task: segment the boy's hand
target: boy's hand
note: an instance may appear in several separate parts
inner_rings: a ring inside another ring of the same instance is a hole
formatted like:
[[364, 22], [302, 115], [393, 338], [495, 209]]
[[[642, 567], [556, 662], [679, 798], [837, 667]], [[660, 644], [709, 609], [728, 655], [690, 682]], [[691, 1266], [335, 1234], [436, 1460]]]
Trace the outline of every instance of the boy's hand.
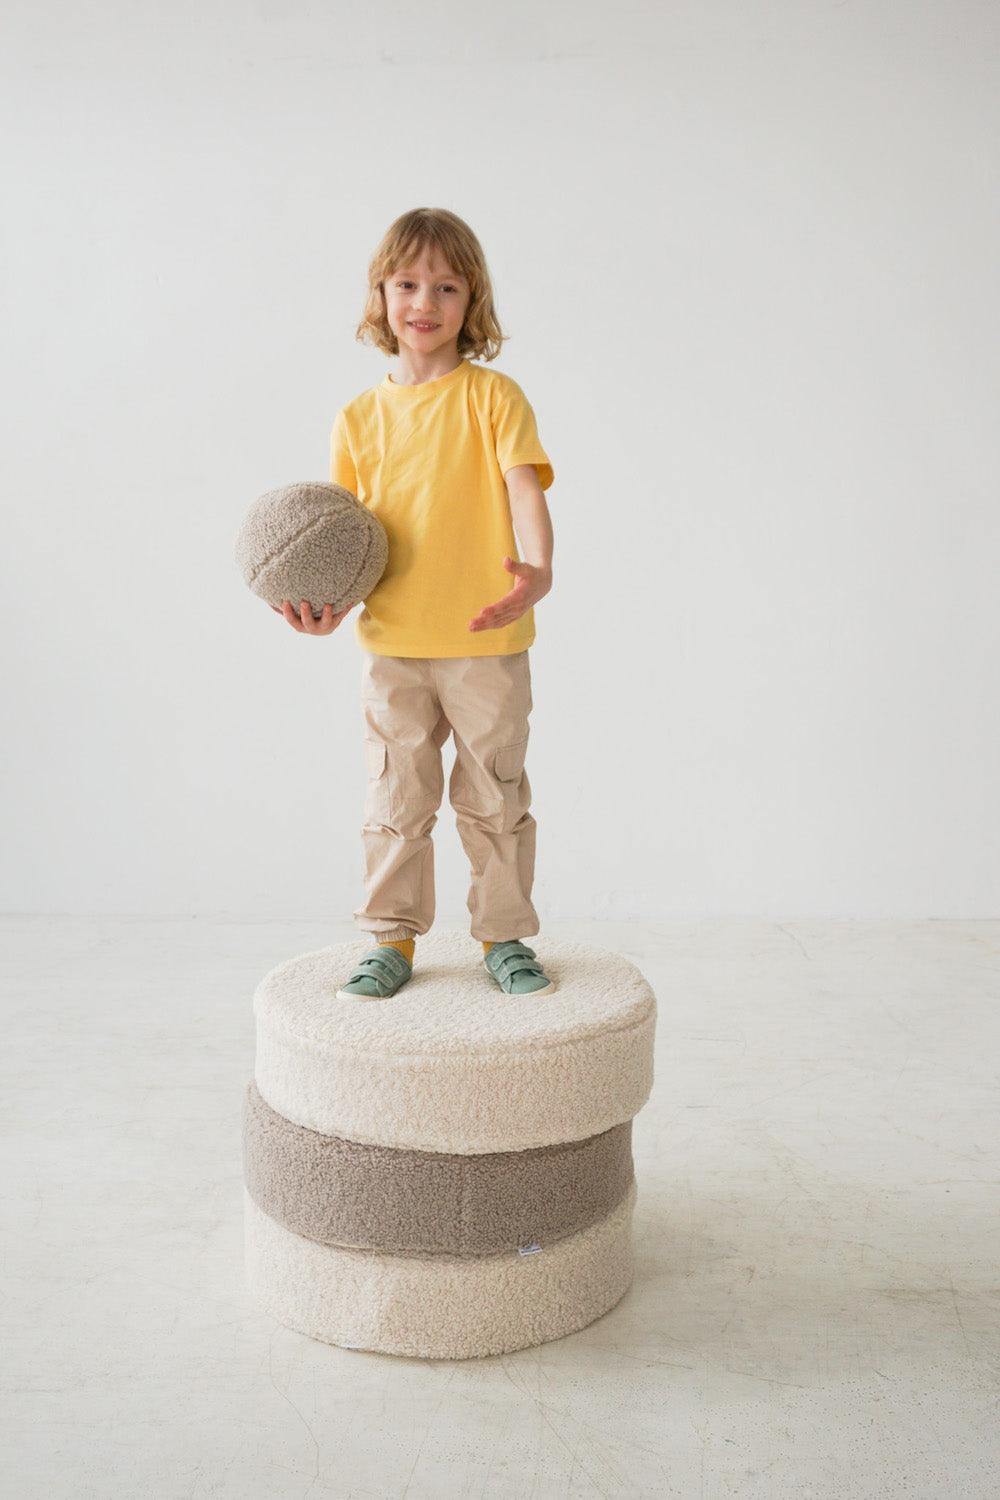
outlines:
[[296, 613], [290, 601], [285, 599], [281, 609], [276, 606], [269, 606], [276, 612], [282, 615], [297, 632], [321, 636], [331, 634], [355, 605], [350, 604], [340, 612], [334, 613], [332, 604], [323, 605], [320, 619], [315, 619], [311, 604], [306, 600], [300, 601], [300, 615]]
[[502, 628], [520, 617], [552, 588], [552, 570], [522, 562], [515, 562], [509, 557], [504, 557], [504, 567], [516, 576], [514, 586], [502, 599], [483, 608], [469, 624], [470, 631]]

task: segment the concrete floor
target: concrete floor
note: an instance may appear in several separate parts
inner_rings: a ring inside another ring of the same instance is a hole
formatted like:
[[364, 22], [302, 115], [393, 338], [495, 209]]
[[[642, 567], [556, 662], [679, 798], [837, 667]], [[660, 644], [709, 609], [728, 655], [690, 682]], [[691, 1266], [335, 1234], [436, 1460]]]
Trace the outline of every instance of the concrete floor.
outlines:
[[1000, 1495], [1000, 1199], [1000, 922], [593, 924], [547, 930], [623, 952], [646, 973], [659, 998], [656, 1085], [635, 1123], [637, 1280], [616, 1309], [577, 1335], [506, 1357], [436, 1363], [337, 1349], [285, 1329], [251, 1306], [242, 1284], [240, 1104], [253, 1064], [252, 990], [265, 970], [298, 952], [358, 936], [349, 925], [10, 917], [2, 922], [7, 1046], [3, 1055], [3, 1496], [27, 1497], [419, 1500], [676, 1496], [692, 1500], [817, 1500], [833, 1497], [977, 1500]]

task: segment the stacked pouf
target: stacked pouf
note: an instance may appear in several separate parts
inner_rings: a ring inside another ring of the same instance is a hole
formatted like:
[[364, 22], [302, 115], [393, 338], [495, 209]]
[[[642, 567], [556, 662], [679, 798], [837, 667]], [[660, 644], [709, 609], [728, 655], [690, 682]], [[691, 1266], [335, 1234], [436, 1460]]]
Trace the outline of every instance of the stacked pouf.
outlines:
[[632, 1218], [636, 1198], [631, 1123], [652, 1089], [656, 998], [641, 972], [617, 952], [547, 938], [537, 949], [557, 989], [546, 996], [506, 995], [484, 968], [481, 948], [465, 932], [444, 931], [418, 939], [414, 976], [390, 999], [337, 999], [335, 990], [371, 940], [332, 945], [294, 958], [267, 973], [255, 993], [256, 1066], [243, 1106], [247, 1280], [256, 1301], [285, 1325], [340, 1346], [418, 1357], [457, 1358], [504, 1353], [561, 1337], [591, 1323], [618, 1303], [633, 1279]]

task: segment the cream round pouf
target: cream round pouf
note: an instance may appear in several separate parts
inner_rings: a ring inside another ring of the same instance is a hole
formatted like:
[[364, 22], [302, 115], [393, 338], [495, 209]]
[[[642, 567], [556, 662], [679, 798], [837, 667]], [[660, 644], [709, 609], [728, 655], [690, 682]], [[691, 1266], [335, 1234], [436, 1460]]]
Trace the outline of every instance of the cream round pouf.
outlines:
[[509, 1352], [563, 1336], [587, 1325], [619, 1302], [632, 1280], [632, 1216], [637, 1194], [631, 1151], [632, 1120], [652, 1090], [656, 998], [639, 969], [616, 953], [579, 943], [531, 940], [557, 990], [542, 997], [505, 994], [484, 968], [481, 945], [465, 933], [445, 931], [417, 938], [414, 976], [389, 1000], [337, 998], [336, 991], [353, 962], [377, 941], [365, 937], [298, 956], [267, 973], [253, 997], [257, 1034], [255, 1075], [245, 1094], [243, 1126], [247, 1279], [256, 1300], [284, 1324], [337, 1345], [419, 1357], [460, 1358]]

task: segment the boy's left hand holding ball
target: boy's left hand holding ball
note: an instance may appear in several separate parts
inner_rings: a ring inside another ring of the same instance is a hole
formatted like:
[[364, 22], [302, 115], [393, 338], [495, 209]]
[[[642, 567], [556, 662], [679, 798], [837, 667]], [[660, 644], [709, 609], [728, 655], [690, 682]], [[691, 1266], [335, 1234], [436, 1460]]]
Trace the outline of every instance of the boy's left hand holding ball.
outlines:
[[469, 631], [475, 631], [502, 628], [519, 618], [552, 588], [552, 570], [524, 562], [515, 562], [509, 556], [504, 558], [504, 567], [516, 576], [514, 585], [502, 599], [483, 608], [469, 624]]
[[321, 614], [317, 616], [308, 600], [300, 600], [300, 610], [298, 614], [290, 600], [285, 599], [280, 609], [275, 605], [269, 606], [276, 612], [280, 614], [299, 632], [322, 636], [332, 633], [339, 625], [354, 606], [353, 602], [339, 612], [334, 612], [332, 604], [324, 604]]

